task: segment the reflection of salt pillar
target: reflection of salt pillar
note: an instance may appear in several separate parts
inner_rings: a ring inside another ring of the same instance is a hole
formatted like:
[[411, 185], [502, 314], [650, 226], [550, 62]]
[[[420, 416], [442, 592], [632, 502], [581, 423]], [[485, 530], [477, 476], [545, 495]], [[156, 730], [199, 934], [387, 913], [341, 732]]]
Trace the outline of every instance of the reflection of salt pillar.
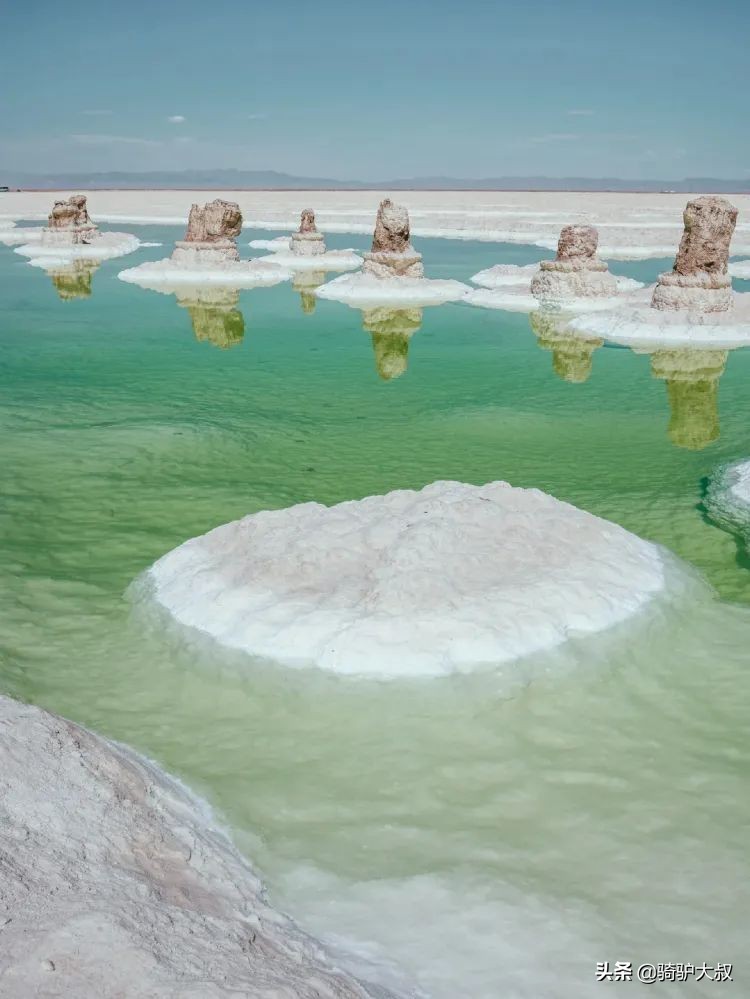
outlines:
[[737, 218], [738, 210], [725, 199], [714, 196], [704, 196], [688, 202], [683, 215], [684, 231], [672, 271], [661, 274], [652, 297], [651, 307], [661, 310], [685, 310], [707, 313], [727, 311], [732, 307], [731, 279], [728, 273], [729, 249]]
[[209, 341], [215, 346], [224, 349], [234, 346], [243, 340], [245, 323], [243, 315], [236, 307], [239, 301], [239, 290], [222, 288], [214, 289], [194, 289], [177, 296], [178, 304], [188, 310], [196, 339], [200, 341]]
[[310, 314], [314, 311], [318, 300], [314, 294], [314, 289], [322, 284], [325, 280], [325, 272], [319, 271], [300, 271], [293, 274], [292, 288], [300, 293], [301, 305], [303, 313]]
[[651, 368], [653, 376], [666, 381], [671, 414], [668, 430], [669, 438], [675, 446], [693, 450], [701, 450], [719, 438], [720, 432], [718, 409], [718, 382], [724, 370], [728, 352], [723, 350], [701, 350], [685, 348], [681, 349], [657, 351], [651, 357]]
[[90, 297], [92, 293], [92, 278], [95, 271], [98, 267], [97, 263], [86, 261], [76, 260], [67, 265], [63, 265], [47, 271], [60, 298], [64, 301]]
[[396, 309], [381, 307], [363, 311], [363, 328], [371, 334], [376, 367], [381, 378], [388, 380], [401, 376], [407, 369], [410, 337], [420, 328], [422, 320], [422, 309]]
[[570, 383], [583, 383], [589, 379], [592, 369], [592, 359], [594, 351], [603, 344], [603, 340], [598, 338], [585, 338], [572, 335], [563, 331], [567, 319], [560, 319], [558, 314], [548, 314], [538, 311], [529, 315], [531, 327], [537, 337], [537, 342], [542, 349], [551, 351], [553, 371], [562, 379]]

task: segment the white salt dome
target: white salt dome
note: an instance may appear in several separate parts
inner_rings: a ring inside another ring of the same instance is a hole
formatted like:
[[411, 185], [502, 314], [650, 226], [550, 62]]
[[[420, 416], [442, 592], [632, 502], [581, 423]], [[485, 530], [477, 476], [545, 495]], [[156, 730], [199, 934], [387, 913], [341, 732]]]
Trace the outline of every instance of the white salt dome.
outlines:
[[320, 254], [307, 256], [295, 254], [290, 250], [274, 249], [272, 253], [262, 259], [294, 271], [306, 270], [324, 272], [353, 270], [361, 266], [363, 259], [352, 249], [330, 250]]
[[708, 313], [674, 310], [659, 310], [650, 307], [651, 287], [641, 295], [633, 297], [627, 308], [603, 312], [588, 316], [577, 316], [568, 323], [567, 331], [601, 338], [613, 343], [646, 349], [686, 346], [729, 349], [750, 345], [750, 293], [733, 293], [733, 307], [727, 311]]
[[470, 287], [455, 280], [439, 280], [424, 278], [395, 277], [391, 278], [380, 278], [370, 274], [360, 272], [352, 274], [345, 274], [315, 289], [316, 297], [339, 301], [353, 306], [364, 305], [404, 304], [416, 307], [434, 305], [460, 300], [470, 291]]
[[207, 285], [243, 288], [273, 285], [292, 278], [291, 272], [276, 264], [259, 260], [232, 260], [218, 256], [216, 265], [187, 266], [170, 258], [144, 263], [120, 272], [117, 277], [125, 282], [137, 284], [147, 289], [158, 290], [165, 286], [172, 290], [179, 285]]
[[315, 666], [345, 674], [363, 674], [387, 678], [442, 675], [504, 662], [563, 643], [569, 635], [597, 632], [634, 614], [665, 588], [662, 550], [623, 529], [535, 489], [517, 489], [502, 481], [478, 486], [438, 481], [419, 491], [402, 490], [327, 507], [314, 502], [250, 515], [186, 542], [156, 562], [148, 572], [154, 598], [180, 622], [207, 633], [224, 645], [295, 667]]
[[526, 265], [500, 264], [483, 270], [473, 275], [470, 280], [478, 286], [489, 289], [518, 285], [529, 285], [534, 276], [539, 272], [539, 262]]

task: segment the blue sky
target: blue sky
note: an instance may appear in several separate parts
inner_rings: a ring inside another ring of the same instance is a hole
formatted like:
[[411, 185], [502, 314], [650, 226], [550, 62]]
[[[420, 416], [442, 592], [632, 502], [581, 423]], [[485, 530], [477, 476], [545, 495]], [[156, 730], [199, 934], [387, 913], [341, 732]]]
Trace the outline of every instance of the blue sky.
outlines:
[[657, 177], [711, 176], [733, 178], [750, 176], [750, 58], [750, 2], [730, 0], [537, 0], [533, 2], [433, 0], [157, 0], [114, 3], [109, 0], [11, 0], [1, 6], [0, 71], [3, 99], [0, 171], [153, 170], [188, 168], [274, 169], [302, 175], [374, 180], [432, 174], [475, 178], [510, 175]]

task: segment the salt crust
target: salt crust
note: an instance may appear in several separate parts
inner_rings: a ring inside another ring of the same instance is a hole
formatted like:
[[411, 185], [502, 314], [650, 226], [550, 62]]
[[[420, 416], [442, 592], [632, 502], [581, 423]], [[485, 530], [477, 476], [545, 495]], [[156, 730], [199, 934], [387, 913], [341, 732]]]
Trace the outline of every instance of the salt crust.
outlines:
[[[470, 280], [484, 286], [467, 294], [464, 301], [468, 304], [484, 308], [518, 312], [531, 312], [542, 306], [547, 310], [558, 310], [573, 313], [616, 309], [624, 303], [624, 298], [611, 296], [601, 297], [594, 296], [541, 301], [530, 292], [531, 280], [539, 270], [538, 264], [520, 266], [512, 265], [499, 265], [479, 272]], [[624, 296], [644, 287], [642, 283], [625, 277], [614, 275], [618, 292]]]
[[353, 249], [330, 250], [323, 253], [309, 256], [295, 254], [290, 250], [274, 249], [272, 253], [259, 259], [274, 263], [293, 271], [301, 271], [305, 270], [321, 272], [354, 270], [362, 265], [364, 259], [355, 253]]
[[223, 259], [217, 266], [187, 267], [168, 258], [153, 262], [146, 262], [135, 267], [119, 272], [118, 277], [125, 282], [137, 284], [148, 289], [161, 290], [162, 286], [167, 286], [171, 290], [178, 285], [211, 285], [238, 288], [246, 288], [273, 285], [292, 278], [290, 271], [273, 263], [257, 260], [233, 260]]
[[154, 564], [147, 575], [153, 598], [182, 623], [207, 633], [224, 645], [295, 667], [316, 666], [337, 672], [390, 678], [447, 674], [505, 662], [564, 643], [569, 634], [597, 632], [636, 613], [665, 587], [664, 564], [659, 548], [612, 524], [534, 489], [518, 489], [500, 481], [478, 487], [455, 482], [435, 482], [420, 491], [402, 490], [327, 507], [315, 502], [254, 514], [187, 541]]
[[719, 467], [710, 478], [705, 498], [705, 507], [710, 518], [719, 527], [733, 534], [741, 536], [750, 553], [750, 458]]
[[729, 267], [729, 272], [731, 276], [745, 280], [750, 280], [750, 260], [740, 260], [742, 261], [730, 262]]
[[382, 278], [359, 272], [352, 274], [345, 274], [315, 289], [315, 295], [320, 298], [340, 301], [350, 305], [406, 304], [416, 307], [435, 305], [460, 300], [470, 291], [470, 287], [455, 280], [438, 280], [423, 278], [408, 278], [404, 277]]
[[290, 236], [281, 236], [271, 239], [253, 239], [248, 242], [249, 247], [255, 249], [262, 249], [274, 252], [289, 250], [290, 246]]
[[260, 879], [217, 826], [208, 806], [145, 758], [56, 715], [0, 696], [0, 882], [2, 889], [0, 972], [2, 999], [96, 999], [173, 997], [183, 999], [268, 999], [388, 999], [393, 994], [378, 986], [366, 986], [338, 968], [320, 945], [267, 903]]
[[102, 232], [90, 243], [67, 243], [60, 241], [55, 241], [48, 244], [42, 241], [42, 237], [15, 248], [14, 253], [30, 258], [29, 262], [34, 266], [45, 267], [50, 259], [56, 263], [79, 260], [100, 261], [126, 255], [138, 249], [141, 244], [138, 238], [127, 233], [111, 232]]
[[731, 349], [750, 345], [750, 293], [733, 293], [733, 308], [725, 312], [705, 313], [653, 309], [649, 307], [651, 288], [632, 296], [627, 307], [615, 311], [572, 317], [565, 329], [571, 333], [599, 337], [613, 343], [648, 349], [685, 346]]

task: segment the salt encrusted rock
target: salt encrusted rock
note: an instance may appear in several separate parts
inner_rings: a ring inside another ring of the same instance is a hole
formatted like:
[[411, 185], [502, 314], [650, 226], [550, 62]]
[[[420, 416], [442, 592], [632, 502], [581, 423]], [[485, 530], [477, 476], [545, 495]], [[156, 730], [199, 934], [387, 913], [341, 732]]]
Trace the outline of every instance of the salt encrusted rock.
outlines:
[[239, 290], [234, 288], [210, 287], [180, 289], [176, 294], [177, 303], [188, 311], [196, 340], [211, 342], [214, 346], [224, 349], [234, 346], [242, 342], [244, 336], [245, 324], [243, 314], [237, 307], [239, 303]]
[[422, 322], [422, 309], [396, 309], [379, 307], [363, 310], [362, 320], [363, 329], [371, 334], [377, 372], [383, 380], [391, 380], [402, 375], [407, 370], [409, 345], [412, 335], [419, 330]]
[[0, 696], [0, 991], [4, 999], [229, 999], [389, 999], [384, 988], [362, 984], [338, 968], [320, 945], [267, 903], [259, 877], [214, 823], [208, 807], [147, 759], [56, 715]]
[[535, 334], [539, 345], [542, 349], [551, 351], [554, 372], [563, 380], [570, 383], [582, 383], [587, 381], [591, 374], [593, 354], [604, 342], [601, 338], [586, 338], [573, 336], [566, 330], [567, 320], [556, 313], [546, 313], [540, 310], [530, 314], [529, 318], [531, 327]]
[[651, 302], [652, 307], [659, 310], [686, 310], [701, 313], [725, 312], [732, 307], [731, 277], [728, 273], [729, 249], [737, 218], [738, 210], [725, 199], [714, 196], [704, 196], [688, 202], [684, 214], [684, 230], [672, 272], [660, 274]]
[[236, 240], [242, 230], [242, 215], [238, 204], [219, 199], [201, 206], [197, 204], [192, 205], [189, 215], [187, 231], [183, 240], [177, 241], [171, 259], [181, 266], [199, 269], [205, 266], [220, 266], [225, 262], [239, 260], [239, 252], [236, 245]]
[[666, 587], [665, 555], [661, 549], [616, 526], [534, 489], [517, 489], [500, 481], [477, 487], [455, 482], [435, 482], [419, 491], [402, 490], [327, 507], [315, 502], [254, 514], [186, 542], [159, 560], [134, 590], [135, 599], [156, 600], [181, 623], [204, 632], [226, 646], [294, 667], [316, 666], [342, 673], [383, 676], [437, 675], [495, 665], [562, 644], [572, 635], [597, 632], [638, 612]]
[[188, 226], [184, 241], [188, 242], [219, 243], [236, 240], [242, 230], [242, 215], [238, 204], [219, 199], [201, 206], [193, 204], [189, 213]]
[[301, 219], [299, 230], [291, 235], [291, 250], [293, 254], [300, 256], [316, 256], [326, 253], [326, 248], [323, 236], [316, 228], [314, 212], [307, 208], [301, 214]]
[[421, 255], [415, 251], [410, 242], [410, 228], [407, 208], [394, 203], [389, 199], [383, 199], [378, 210], [371, 251], [364, 256], [363, 272], [381, 278], [401, 277], [420, 278], [424, 276], [424, 271]]
[[651, 370], [654, 377], [665, 381], [671, 414], [667, 434], [675, 446], [691, 450], [701, 450], [718, 439], [720, 435], [720, 428], [718, 408], [718, 383], [724, 371], [728, 354], [727, 350], [700, 350], [685, 348], [681, 349], [655, 351], [651, 356]]
[[617, 279], [608, 272], [607, 264], [596, 256], [598, 233], [594, 227], [586, 225], [570, 225], [563, 228], [559, 237], [557, 254], [554, 261], [541, 261], [539, 272], [533, 276], [530, 288], [532, 295], [542, 303], [560, 303], [568, 300], [592, 298], [613, 299], [617, 294]]
[[73, 195], [69, 199], [56, 201], [48, 217], [47, 227], [41, 230], [40, 241], [42, 245], [47, 246], [89, 244], [100, 238], [99, 231], [88, 215], [86, 197], [82, 195]]

